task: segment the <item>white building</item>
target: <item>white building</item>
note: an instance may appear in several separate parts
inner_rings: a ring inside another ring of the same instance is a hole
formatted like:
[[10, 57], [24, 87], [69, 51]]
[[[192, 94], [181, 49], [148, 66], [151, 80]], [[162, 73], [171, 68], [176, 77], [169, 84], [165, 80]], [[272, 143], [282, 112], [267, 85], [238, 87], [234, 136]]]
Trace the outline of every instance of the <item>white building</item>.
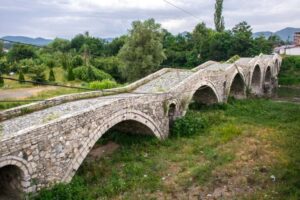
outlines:
[[279, 47], [275, 48], [275, 52], [283, 55], [300, 55], [300, 46], [292, 45], [286, 45]]

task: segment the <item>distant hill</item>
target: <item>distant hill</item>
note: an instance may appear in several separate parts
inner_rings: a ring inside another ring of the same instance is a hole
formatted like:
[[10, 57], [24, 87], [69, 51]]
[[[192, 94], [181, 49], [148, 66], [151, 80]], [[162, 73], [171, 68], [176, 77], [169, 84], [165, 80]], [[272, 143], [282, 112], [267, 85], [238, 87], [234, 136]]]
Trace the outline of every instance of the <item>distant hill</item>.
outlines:
[[267, 38], [271, 36], [272, 35], [276, 35], [280, 37], [283, 41], [293, 41], [295, 31], [296, 32], [300, 32], [300, 28], [286, 27], [288, 28], [285, 28], [281, 30], [274, 32], [267, 31], [265, 32], [258, 32], [253, 34], [254, 37], [265, 36]]
[[42, 46], [48, 45], [48, 44], [53, 41], [51, 39], [47, 39], [39, 37], [37, 38], [33, 38], [22, 36], [5, 36], [0, 39], [2, 39], [15, 42], [19, 42], [22, 43], [35, 45]]

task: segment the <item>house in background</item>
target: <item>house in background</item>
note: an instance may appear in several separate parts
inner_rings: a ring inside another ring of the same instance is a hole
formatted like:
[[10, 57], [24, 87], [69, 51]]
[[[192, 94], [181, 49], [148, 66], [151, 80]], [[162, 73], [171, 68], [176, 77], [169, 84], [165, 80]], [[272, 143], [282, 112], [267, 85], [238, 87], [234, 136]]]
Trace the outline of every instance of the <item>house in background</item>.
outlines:
[[288, 55], [300, 55], [300, 32], [296, 32], [294, 35], [294, 44], [292, 45], [286, 45], [279, 47], [275, 48], [275, 50], [274, 50], [276, 53]]

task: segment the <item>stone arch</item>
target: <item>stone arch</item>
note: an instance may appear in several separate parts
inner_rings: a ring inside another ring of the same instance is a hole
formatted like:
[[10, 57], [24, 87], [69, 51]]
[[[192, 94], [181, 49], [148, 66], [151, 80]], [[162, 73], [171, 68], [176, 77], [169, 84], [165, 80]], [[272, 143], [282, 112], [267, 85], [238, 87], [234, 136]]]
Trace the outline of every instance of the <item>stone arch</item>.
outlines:
[[277, 58], [275, 61], [274, 72], [275, 70], [274, 74], [277, 75], [278, 75], [279, 71], [279, 62]]
[[170, 121], [173, 121], [175, 116], [176, 116], [177, 107], [175, 103], [170, 103], [168, 107], [168, 116]]
[[194, 93], [192, 97], [192, 101], [193, 100], [198, 103], [208, 105], [215, 104], [219, 102], [218, 97], [215, 90], [211, 87], [207, 85], [203, 85], [197, 89]]
[[75, 156], [71, 163], [62, 180], [62, 181], [67, 182], [71, 181], [72, 178], [75, 174], [81, 164], [97, 141], [108, 131], [118, 124], [130, 121], [131, 122], [136, 123], [148, 129], [147, 134], [151, 134], [155, 135], [159, 139], [163, 139], [167, 136], [164, 136], [162, 131], [156, 123], [154, 119], [148, 115], [140, 111], [134, 110], [125, 109], [115, 113], [106, 119], [101, 124], [101, 126], [97, 127], [94, 132], [90, 134], [88, 142], [84, 144], [82, 144], [85, 148]]
[[5, 198], [11, 198], [13, 197], [9, 195], [15, 194], [13, 198], [17, 199], [21, 199], [21, 194], [25, 192], [33, 192], [32, 188], [31, 187], [31, 179], [32, 169], [29, 163], [23, 159], [13, 156], [5, 156], [7, 157], [0, 158], [0, 199], [4, 197]]
[[246, 87], [244, 76], [240, 73], [237, 72], [233, 77], [231, 81], [230, 82], [228, 94], [227, 96], [229, 97], [233, 97], [237, 99], [241, 99], [245, 97]]
[[272, 71], [270, 66], [269, 65], [266, 69], [264, 77], [264, 82], [263, 89], [265, 94], [270, 94], [270, 93], [272, 89]]
[[259, 93], [261, 89], [262, 72], [260, 67], [259, 65], [255, 65], [254, 69], [251, 76], [250, 86], [253, 93]]

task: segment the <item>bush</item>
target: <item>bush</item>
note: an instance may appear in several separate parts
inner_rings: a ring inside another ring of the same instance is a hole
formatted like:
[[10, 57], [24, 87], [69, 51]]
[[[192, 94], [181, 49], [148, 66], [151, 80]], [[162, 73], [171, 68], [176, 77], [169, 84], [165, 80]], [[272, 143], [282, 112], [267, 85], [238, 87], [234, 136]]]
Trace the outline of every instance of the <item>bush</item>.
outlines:
[[49, 82], [55, 82], [55, 77], [53, 69], [51, 67], [49, 74]]
[[22, 71], [20, 71], [19, 74], [18, 80], [20, 84], [24, 84], [25, 82], [24, 83], [25, 79], [24, 75]]
[[41, 83], [45, 82], [46, 78], [45, 80], [45, 66], [43, 65], [35, 65], [37, 66], [30, 67], [29, 72], [31, 73], [30, 78], [31, 76], [31, 80], [36, 82]]
[[106, 79], [105, 80], [99, 81], [94, 81], [90, 83], [89, 82], [89, 87], [92, 89], [108, 89], [113, 88], [118, 86], [118, 84], [114, 81]]
[[81, 56], [77, 55], [78, 56], [73, 57], [71, 61], [71, 66], [74, 68], [78, 67], [83, 65], [84, 62]]
[[0, 72], [0, 87], [3, 87], [4, 85], [4, 81], [2, 77], [2, 74]]
[[116, 57], [98, 57], [100, 58], [96, 58], [92, 60], [91, 61], [92, 65], [96, 67], [98, 69], [102, 70], [107, 73], [111, 75], [113, 78], [119, 82], [123, 82], [125, 81], [121, 74], [119, 67], [120, 66], [120, 62], [118, 58]]
[[300, 84], [300, 56], [288, 56], [284, 57], [281, 67], [281, 70], [279, 74], [279, 84], [282, 85], [296, 85]]
[[179, 137], [180, 136], [190, 136], [194, 134], [199, 132], [204, 129], [208, 126], [208, 124], [207, 120], [195, 112], [190, 112], [184, 117], [180, 118], [175, 121], [173, 126], [171, 130], [172, 135], [175, 136]]
[[68, 67], [67, 75], [67, 79], [68, 81], [72, 81], [75, 80], [75, 75], [74, 77], [73, 69], [70, 67]]
[[79, 79], [80, 80], [89, 82], [94, 81], [99, 81], [107, 79], [113, 80], [112, 79], [111, 75], [108, 74], [103, 71], [96, 68], [92, 66], [80, 66], [82, 67], [75, 68], [73, 71], [75, 78]]

